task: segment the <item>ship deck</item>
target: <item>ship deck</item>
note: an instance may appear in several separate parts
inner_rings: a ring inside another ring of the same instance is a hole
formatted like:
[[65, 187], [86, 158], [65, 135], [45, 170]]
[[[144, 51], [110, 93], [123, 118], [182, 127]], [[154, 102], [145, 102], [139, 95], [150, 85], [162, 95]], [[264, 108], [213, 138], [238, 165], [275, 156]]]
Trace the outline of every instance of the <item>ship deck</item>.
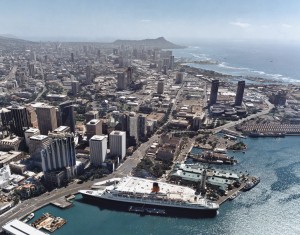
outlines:
[[[126, 177], [121, 180], [116, 186], [115, 190], [128, 193], [137, 194], [149, 194], [152, 192], [153, 182], [156, 182], [151, 180], [131, 177]], [[194, 200], [195, 195], [195, 191], [192, 189], [187, 187], [176, 185], [166, 183], [162, 182], [157, 182], [158, 183], [159, 187], [159, 195], [163, 195], [169, 199], [178, 200], [182, 200], [186, 201], [190, 200]]]

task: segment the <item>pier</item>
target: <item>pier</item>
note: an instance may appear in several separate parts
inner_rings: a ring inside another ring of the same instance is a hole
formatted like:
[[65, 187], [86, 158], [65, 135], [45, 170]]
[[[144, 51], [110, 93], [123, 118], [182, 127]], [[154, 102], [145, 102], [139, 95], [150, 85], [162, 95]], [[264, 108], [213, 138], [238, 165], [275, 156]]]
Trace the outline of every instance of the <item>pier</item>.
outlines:
[[247, 180], [242, 182], [240, 186], [241, 187], [235, 188], [231, 189], [233, 190], [228, 191], [228, 194], [223, 196], [218, 197], [220, 198], [215, 202], [218, 203], [220, 205], [228, 200], [233, 194], [239, 192], [237, 191], [242, 191], [243, 189], [246, 185], [248, 181], [252, 181], [257, 177], [249, 176]]
[[63, 209], [71, 207], [73, 205], [72, 202], [71, 202], [64, 197], [59, 197], [61, 198], [58, 198], [51, 202], [51, 204], [60, 208]]

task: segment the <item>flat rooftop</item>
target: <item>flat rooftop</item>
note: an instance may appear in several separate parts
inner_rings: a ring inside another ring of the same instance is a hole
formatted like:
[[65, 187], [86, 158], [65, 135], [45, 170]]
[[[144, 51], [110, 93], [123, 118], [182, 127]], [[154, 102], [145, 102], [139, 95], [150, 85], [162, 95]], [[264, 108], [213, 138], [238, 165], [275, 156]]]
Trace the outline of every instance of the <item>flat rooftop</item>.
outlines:
[[45, 135], [38, 135], [30, 137], [30, 140], [40, 140], [38, 141], [43, 140], [49, 137]]
[[108, 137], [105, 135], [95, 135], [89, 140], [96, 140], [94, 141], [100, 140], [102, 140]]
[[41, 231], [23, 222], [16, 219], [9, 222], [2, 227], [2, 229], [10, 234], [19, 235], [45, 235], [49, 233], [47, 233], [41, 232]]

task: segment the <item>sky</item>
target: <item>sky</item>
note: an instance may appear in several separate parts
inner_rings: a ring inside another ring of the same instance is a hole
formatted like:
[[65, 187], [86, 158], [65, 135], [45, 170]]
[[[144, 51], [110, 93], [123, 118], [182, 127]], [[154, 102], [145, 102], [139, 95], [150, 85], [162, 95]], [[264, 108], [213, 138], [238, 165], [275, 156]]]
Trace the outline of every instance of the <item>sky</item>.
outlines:
[[35, 40], [60, 40], [83, 41], [111, 41], [117, 39], [133, 39], [156, 38], [162, 36], [169, 40], [181, 41], [207, 39], [250, 40], [273, 40], [289, 42], [293, 41], [300, 42], [300, 0], [172, 0], [0, 0], [0, 34], [10, 34], [20, 38]]

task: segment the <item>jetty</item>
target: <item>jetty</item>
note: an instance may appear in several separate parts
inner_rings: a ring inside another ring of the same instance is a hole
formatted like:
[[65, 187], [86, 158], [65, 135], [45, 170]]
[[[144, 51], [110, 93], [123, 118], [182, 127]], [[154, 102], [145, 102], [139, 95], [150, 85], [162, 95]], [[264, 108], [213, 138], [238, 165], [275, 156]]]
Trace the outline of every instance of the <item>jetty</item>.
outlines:
[[64, 219], [60, 217], [56, 217], [52, 215], [49, 213], [45, 213], [39, 218], [30, 225], [40, 230], [40, 229], [44, 229], [50, 232], [53, 232], [63, 226], [67, 221]]

